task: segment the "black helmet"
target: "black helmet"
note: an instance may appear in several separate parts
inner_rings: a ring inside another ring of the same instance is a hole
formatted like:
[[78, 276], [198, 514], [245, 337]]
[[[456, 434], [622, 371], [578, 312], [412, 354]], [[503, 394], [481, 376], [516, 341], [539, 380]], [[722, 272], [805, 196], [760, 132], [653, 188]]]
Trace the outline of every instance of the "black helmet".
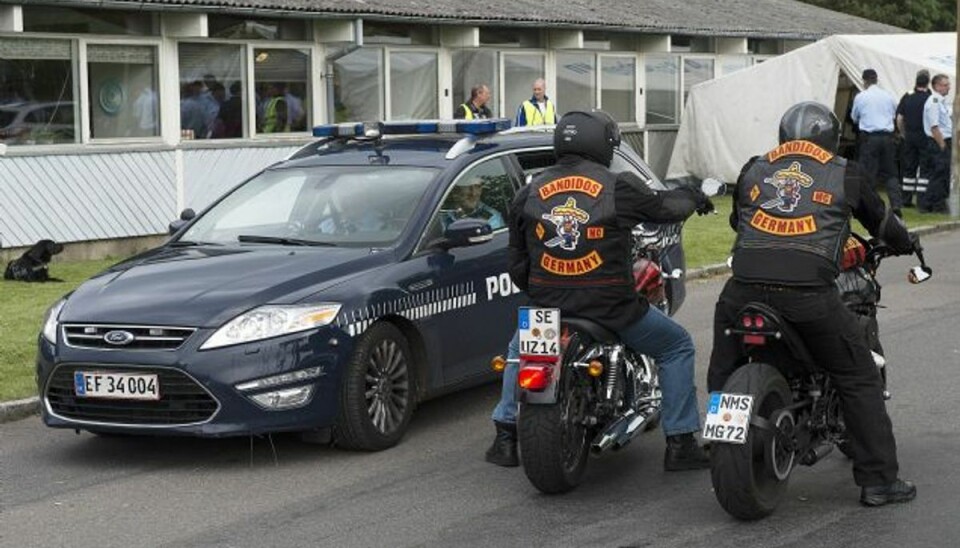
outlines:
[[578, 111], [568, 112], [559, 120], [554, 133], [554, 144], [555, 152], [558, 157], [567, 154], [573, 154], [587, 158], [609, 167], [612, 161], [614, 148], [619, 146], [621, 140], [619, 128], [617, 124], [609, 114], [599, 110], [595, 110], [589, 113]]
[[804, 140], [812, 142], [833, 153], [837, 152], [841, 133], [840, 122], [831, 109], [820, 103], [810, 101], [799, 103], [789, 108], [781, 119], [779, 130], [779, 143], [796, 140]]

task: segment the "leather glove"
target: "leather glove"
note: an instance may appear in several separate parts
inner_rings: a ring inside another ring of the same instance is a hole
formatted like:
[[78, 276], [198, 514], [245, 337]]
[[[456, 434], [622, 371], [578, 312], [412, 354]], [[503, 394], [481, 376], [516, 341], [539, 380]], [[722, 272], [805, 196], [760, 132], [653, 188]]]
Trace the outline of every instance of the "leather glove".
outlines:
[[698, 204], [696, 209], [696, 213], [701, 216], [715, 211], [715, 207], [711, 200], [705, 195], [701, 192], [702, 200]]

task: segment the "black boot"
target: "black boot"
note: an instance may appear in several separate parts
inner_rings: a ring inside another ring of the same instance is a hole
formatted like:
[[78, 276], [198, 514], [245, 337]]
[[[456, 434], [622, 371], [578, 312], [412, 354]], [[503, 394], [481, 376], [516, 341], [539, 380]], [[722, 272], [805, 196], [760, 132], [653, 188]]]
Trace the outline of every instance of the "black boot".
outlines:
[[664, 471], [678, 471], [710, 468], [710, 458], [697, 443], [692, 433], [686, 433], [681, 435], [667, 436], [666, 441], [666, 448], [664, 460]]
[[911, 482], [898, 479], [891, 484], [878, 486], [862, 487], [860, 501], [864, 506], [880, 506], [891, 503], [898, 503], [912, 501], [916, 496], [917, 489]]
[[519, 462], [517, 450], [517, 431], [516, 424], [505, 423], [494, 421], [496, 428], [496, 436], [491, 447], [487, 450], [485, 458], [489, 462], [500, 466], [509, 467], [514, 467], [519, 466]]

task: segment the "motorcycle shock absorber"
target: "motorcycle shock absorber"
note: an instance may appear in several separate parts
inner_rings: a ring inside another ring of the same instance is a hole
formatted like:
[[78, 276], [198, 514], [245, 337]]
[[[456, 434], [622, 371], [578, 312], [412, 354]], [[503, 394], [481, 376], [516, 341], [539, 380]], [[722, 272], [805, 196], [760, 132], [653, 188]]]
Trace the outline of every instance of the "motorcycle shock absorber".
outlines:
[[605, 400], [616, 406], [617, 402], [615, 400], [620, 367], [620, 362], [622, 358], [622, 345], [615, 345], [608, 348], [605, 353], [609, 357], [609, 361], [605, 377]]

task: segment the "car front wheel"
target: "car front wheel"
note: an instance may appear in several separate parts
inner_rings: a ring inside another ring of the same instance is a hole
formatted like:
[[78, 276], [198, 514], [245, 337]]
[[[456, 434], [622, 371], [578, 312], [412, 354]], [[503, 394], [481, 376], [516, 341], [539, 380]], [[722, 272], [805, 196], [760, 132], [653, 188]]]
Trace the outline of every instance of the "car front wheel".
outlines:
[[411, 355], [408, 343], [398, 328], [390, 323], [382, 322], [372, 326], [363, 334], [345, 371], [341, 386], [339, 414], [335, 430], [336, 445], [349, 449], [375, 451], [395, 446], [403, 436], [410, 421], [415, 403], [415, 385]]

